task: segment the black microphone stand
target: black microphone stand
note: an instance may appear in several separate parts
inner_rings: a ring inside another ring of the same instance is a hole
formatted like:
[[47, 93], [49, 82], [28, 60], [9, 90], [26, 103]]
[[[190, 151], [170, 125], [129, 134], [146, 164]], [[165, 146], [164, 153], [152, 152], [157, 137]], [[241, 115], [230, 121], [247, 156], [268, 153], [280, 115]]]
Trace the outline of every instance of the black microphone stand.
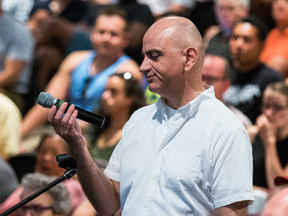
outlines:
[[9, 209], [0, 215], [1, 216], [6, 216], [10, 214], [18, 209], [24, 205], [37, 197], [51, 188], [63, 181], [63, 180], [68, 179], [68, 180], [72, 177], [77, 173], [77, 161], [71, 157], [67, 154], [61, 154], [56, 156], [57, 160], [58, 166], [66, 169], [67, 171], [60, 177], [54, 181], [47, 185], [41, 189], [20, 202]]

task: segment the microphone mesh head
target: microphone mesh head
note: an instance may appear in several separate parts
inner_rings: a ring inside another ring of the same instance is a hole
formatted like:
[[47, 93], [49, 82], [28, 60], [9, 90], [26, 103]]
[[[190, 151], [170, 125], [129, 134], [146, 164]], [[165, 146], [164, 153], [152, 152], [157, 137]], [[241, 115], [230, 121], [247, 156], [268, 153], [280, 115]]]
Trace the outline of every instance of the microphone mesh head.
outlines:
[[51, 108], [57, 101], [57, 98], [54, 97], [48, 93], [44, 92], [41, 92], [38, 97], [36, 102], [40, 105], [47, 108]]

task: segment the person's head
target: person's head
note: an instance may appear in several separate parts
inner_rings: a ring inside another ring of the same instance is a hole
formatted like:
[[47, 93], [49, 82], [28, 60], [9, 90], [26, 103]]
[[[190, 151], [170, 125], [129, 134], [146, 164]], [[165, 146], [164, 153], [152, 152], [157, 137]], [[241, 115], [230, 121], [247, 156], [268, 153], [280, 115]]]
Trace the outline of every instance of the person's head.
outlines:
[[130, 117], [134, 111], [145, 105], [144, 94], [139, 83], [128, 71], [124, 73], [118, 73], [112, 74], [109, 78], [104, 91], [102, 95], [101, 102], [101, 112], [106, 116], [117, 115], [123, 113], [127, 113]]
[[[66, 215], [69, 213], [71, 204], [70, 195], [64, 183], [59, 183], [31, 201], [26, 204], [20, 208], [21, 216], [55, 216]], [[52, 182], [57, 178], [55, 177], [50, 177], [43, 174], [37, 173], [26, 174], [22, 179], [21, 184], [23, 188], [23, 191], [21, 195], [21, 200], [23, 200], [37, 191], [38, 191]]]
[[106, 6], [100, 13], [95, 22], [95, 25], [91, 34], [90, 38], [94, 47], [99, 55], [109, 56], [107, 57], [123, 55], [125, 49], [129, 45], [128, 22], [126, 16], [125, 11], [122, 10], [115, 6]]
[[286, 82], [275, 82], [277, 83], [272, 83], [267, 86], [263, 94], [262, 103], [262, 112], [268, 119], [273, 126], [277, 129], [285, 127], [287, 127], [288, 121], [288, 86], [284, 83]]
[[250, 8], [250, 0], [216, 0], [215, 3], [215, 11], [216, 17], [221, 28], [225, 29], [229, 29], [233, 27], [239, 20], [248, 16]]
[[62, 168], [59, 167], [57, 163], [56, 155], [61, 154], [67, 154], [69, 151], [69, 147], [67, 144], [59, 135], [55, 134], [48, 134], [43, 136], [36, 150], [36, 157], [35, 172], [37, 172], [45, 174], [49, 176], [59, 176], [63, 175], [66, 170]]
[[271, 197], [265, 207], [264, 211], [262, 215], [265, 216], [288, 216], [288, 201], [287, 203], [288, 197], [288, 189], [287, 187], [282, 189], [281, 190]]
[[230, 76], [230, 66], [228, 60], [220, 56], [209, 54], [205, 56], [205, 58], [202, 71], [202, 78], [203, 84], [210, 85], [214, 86], [214, 89], [216, 98], [222, 101], [222, 97], [225, 91], [227, 90], [231, 83]]
[[188, 19], [181, 17], [166, 17], [157, 21], [148, 29], [143, 38], [143, 46], [142, 51], [144, 59], [140, 67], [140, 72], [142, 72], [148, 81], [150, 91], [157, 93], [165, 98], [178, 97], [180, 92], [183, 93], [183, 88], [187, 82], [196, 89], [199, 88], [203, 88], [201, 81], [202, 77], [201, 73], [205, 54], [201, 35], [195, 25]]
[[286, 0], [273, 0], [272, 3], [272, 16], [277, 26], [281, 26], [286, 27], [288, 26], [288, 1]]
[[265, 39], [269, 31], [266, 25], [258, 18], [254, 16], [249, 17], [244, 19], [240, 21], [234, 26], [232, 36], [230, 39], [230, 48], [231, 56], [233, 63], [233, 65], [237, 68], [242, 72], [246, 72], [246, 71], [251, 69], [256, 66], [260, 63], [259, 58], [264, 46]]

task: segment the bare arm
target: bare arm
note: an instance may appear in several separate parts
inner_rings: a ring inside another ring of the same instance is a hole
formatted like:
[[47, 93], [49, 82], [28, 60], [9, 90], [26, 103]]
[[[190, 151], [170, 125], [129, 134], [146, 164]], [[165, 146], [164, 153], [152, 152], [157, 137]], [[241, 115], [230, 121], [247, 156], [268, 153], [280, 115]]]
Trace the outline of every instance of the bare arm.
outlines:
[[257, 119], [256, 123], [259, 129], [259, 135], [263, 144], [265, 151], [265, 163], [266, 177], [269, 190], [274, 190], [275, 188], [274, 180], [277, 176], [281, 176], [285, 175], [285, 171], [282, 166], [280, 162], [277, 149], [277, 145], [276, 132], [265, 115], [260, 115]]
[[4, 70], [0, 72], [0, 87], [8, 87], [14, 84], [18, 79], [21, 73], [25, 68], [26, 64], [26, 62], [22, 60], [12, 59], [7, 58], [6, 60], [5, 58], [5, 66]]
[[[73, 70], [79, 62], [83, 59], [87, 52], [76, 52], [71, 54], [64, 60], [60, 66], [59, 70], [48, 84], [46, 91], [55, 97], [61, 99], [65, 99], [68, 93], [69, 86], [70, 84], [71, 74]], [[33, 130], [42, 126], [47, 122], [47, 118], [49, 110], [44, 108], [37, 104], [35, 104], [29, 111], [26, 115], [22, 123], [22, 129], [21, 133], [22, 137], [23, 137]]]
[[221, 207], [216, 209], [216, 215], [219, 216], [246, 216], [247, 214], [247, 210], [248, 202], [250, 201], [243, 201], [239, 202], [236, 202], [226, 206]]
[[78, 176], [81, 183], [83, 189], [86, 195], [99, 214], [104, 215], [111, 215], [115, 213], [120, 207], [120, 198], [119, 193], [120, 187], [119, 183], [114, 181], [110, 180], [96, 164], [90, 154], [87, 148], [85, 139], [81, 132], [81, 128], [76, 120], [76, 117], [78, 113], [74, 105], [71, 105], [62, 120], [62, 117], [67, 106], [67, 103], [63, 103], [57, 112], [55, 106], [52, 107], [49, 113], [48, 118], [55, 130], [69, 145], [71, 149], [72, 156], [77, 160]]

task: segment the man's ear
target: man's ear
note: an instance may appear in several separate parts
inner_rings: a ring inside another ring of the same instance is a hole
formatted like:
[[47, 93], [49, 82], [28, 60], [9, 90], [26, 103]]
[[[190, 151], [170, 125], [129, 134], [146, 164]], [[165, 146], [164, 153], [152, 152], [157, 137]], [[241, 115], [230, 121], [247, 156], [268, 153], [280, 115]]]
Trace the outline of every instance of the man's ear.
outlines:
[[191, 46], [189, 47], [184, 50], [184, 54], [185, 58], [184, 65], [185, 70], [188, 71], [196, 64], [198, 57], [198, 53], [197, 49]]

